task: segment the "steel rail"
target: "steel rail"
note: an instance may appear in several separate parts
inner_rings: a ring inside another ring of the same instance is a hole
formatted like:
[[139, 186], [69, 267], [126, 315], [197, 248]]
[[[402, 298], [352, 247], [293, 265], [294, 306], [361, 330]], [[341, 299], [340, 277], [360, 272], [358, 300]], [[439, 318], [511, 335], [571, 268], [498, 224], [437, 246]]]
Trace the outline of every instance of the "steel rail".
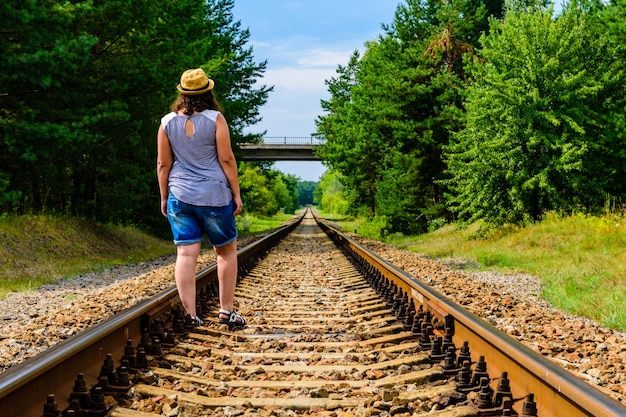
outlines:
[[[102, 364], [107, 354], [117, 357], [121, 357], [128, 340], [139, 342], [143, 330], [150, 327], [152, 319], [161, 316], [171, 308], [177, 297], [176, 287], [172, 287], [91, 327], [10, 369], [0, 373], [0, 417], [40, 417], [48, 394], [54, 394], [60, 409], [65, 409], [69, 404], [69, 397], [78, 374], [82, 373], [86, 381], [97, 383]], [[298, 225], [303, 219], [305, 211], [301, 215], [257, 241], [238, 251], [239, 268], [245, 271]], [[198, 273], [196, 277], [199, 288], [217, 279], [217, 267], [215, 263]]]
[[[495, 380], [506, 371], [510, 378], [512, 392], [515, 398], [522, 398], [532, 393], [540, 417], [566, 416], [570, 417], [585, 416], [626, 416], [626, 407], [597, 390], [467, 311], [449, 299], [345, 236], [326, 222], [316, 217], [319, 225], [342, 250], [372, 275], [378, 275], [415, 304], [423, 306], [441, 323], [454, 330], [453, 340], [456, 347], [468, 341], [470, 345], [472, 362], [476, 362], [480, 355], [486, 356], [490, 378]], [[173, 287], [156, 296], [112, 317], [93, 327], [55, 346], [46, 352], [0, 374], [0, 417], [40, 417], [43, 404], [47, 395], [54, 392], [62, 409], [69, 405], [68, 395], [78, 373], [83, 373], [86, 380], [96, 382], [102, 362], [107, 353], [120, 358], [127, 340], [138, 341], [144, 328], [151, 325], [152, 320], [165, 314], [175, 301], [177, 291]], [[291, 232], [303, 219], [305, 214], [253, 244], [239, 251], [240, 267], [244, 273], [248, 270], [287, 234]], [[213, 265], [197, 274], [198, 286], [214, 284], [217, 266]], [[517, 402], [514, 407], [518, 415], [524, 415]]]
[[[530, 393], [534, 394], [534, 401], [537, 405], [538, 415], [542, 417], [576, 417], [580, 416], [607, 417], [626, 416], [626, 407], [617, 401], [532, 350], [490, 324], [469, 312], [445, 296], [391, 264], [344, 235], [325, 221], [316, 217], [318, 223], [337, 245], [347, 252], [373, 266], [418, 305], [422, 305], [429, 310], [443, 322], [452, 324], [454, 331], [453, 341], [457, 347], [468, 341], [472, 351], [472, 363], [476, 363], [481, 352], [489, 352], [485, 358], [488, 363], [490, 378], [495, 379], [507, 371], [511, 384], [511, 390], [516, 398], [521, 398]], [[513, 409], [522, 416], [517, 402]]]

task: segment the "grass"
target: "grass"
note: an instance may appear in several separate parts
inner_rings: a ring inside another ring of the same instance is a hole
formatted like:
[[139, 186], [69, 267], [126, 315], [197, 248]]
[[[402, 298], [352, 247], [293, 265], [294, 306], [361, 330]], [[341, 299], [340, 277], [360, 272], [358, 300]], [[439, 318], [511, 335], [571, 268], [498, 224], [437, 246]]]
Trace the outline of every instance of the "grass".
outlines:
[[[528, 273], [542, 280], [542, 295], [550, 304], [569, 313], [591, 318], [615, 330], [626, 331], [626, 216], [610, 214], [602, 217], [579, 215], [566, 216], [548, 215], [542, 222], [525, 227], [511, 227], [486, 233], [479, 223], [463, 229], [448, 225], [428, 234], [410, 237], [395, 235], [383, 239], [399, 248], [436, 257], [454, 257], [466, 259], [472, 264], [478, 264], [480, 269], [487, 269], [507, 273]], [[358, 221], [352, 220], [347, 222], [338, 222], [347, 230], [363, 228]]]
[[41, 215], [35, 216], [3, 217], [0, 221], [0, 257], [3, 261], [0, 265], [0, 298], [5, 298], [8, 293], [33, 290], [42, 285], [54, 282], [62, 278], [105, 269], [109, 266], [136, 263], [174, 252], [171, 242], [153, 238], [133, 227], [122, 227], [110, 225], [99, 225], [77, 218]]
[[[12, 292], [31, 291], [45, 284], [91, 272], [97, 272], [116, 265], [133, 264], [176, 252], [171, 240], [164, 240], [153, 237], [134, 227], [107, 225], [101, 225], [79, 218], [63, 216], [37, 215], [39, 216], [0, 216], [0, 297], [2, 299]], [[247, 230], [240, 233], [242, 237], [266, 232], [277, 227], [293, 216], [281, 215], [276, 217], [263, 218], [251, 217], [247, 225]]]
[[[539, 277], [543, 284], [543, 297], [553, 305], [567, 312], [591, 318], [613, 329], [626, 331], [626, 220], [624, 216], [610, 215], [599, 217], [579, 215], [564, 217], [552, 215], [540, 223], [522, 228], [512, 227], [486, 233], [479, 223], [462, 229], [450, 224], [428, 234], [410, 237], [395, 235], [383, 239], [399, 248], [438, 257], [454, 257], [467, 259], [481, 268], [507, 273], [524, 272]], [[0, 300], [12, 291], [29, 291], [64, 278], [101, 270], [116, 265], [136, 263], [175, 252], [171, 241], [156, 239], [135, 228], [96, 224], [78, 218], [51, 216], [0, 217]], [[283, 224], [291, 215], [260, 218], [252, 216], [238, 219], [238, 224], [246, 227], [241, 237], [266, 232]], [[324, 215], [341, 225], [344, 229], [362, 234], [376, 229], [376, 225], [369, 225], [362, 220], [341, 218]]]
[[237, 219], [237, 223], [239, 231], [239, 235], [242, 237], [263, 233], [276, 228], [283, 224], [294, 216], [291, 214], [278, 214], [274, 216], [268, 217], [257, 216], [248, 214], [245, 214]]

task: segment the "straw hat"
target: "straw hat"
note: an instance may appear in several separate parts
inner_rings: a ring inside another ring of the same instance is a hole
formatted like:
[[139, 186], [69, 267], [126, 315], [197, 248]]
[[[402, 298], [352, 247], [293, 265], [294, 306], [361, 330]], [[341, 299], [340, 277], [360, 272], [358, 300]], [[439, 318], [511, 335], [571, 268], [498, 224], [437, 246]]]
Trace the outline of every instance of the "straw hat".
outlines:
[[185, 71], [181, 76], [180, 83], [177, 87], [181, 94], [186, 95], [197, 95], [205, 93], [213, 89], [214, 85], [214, 81], [207, 76], [203, 69], [198, 68]]

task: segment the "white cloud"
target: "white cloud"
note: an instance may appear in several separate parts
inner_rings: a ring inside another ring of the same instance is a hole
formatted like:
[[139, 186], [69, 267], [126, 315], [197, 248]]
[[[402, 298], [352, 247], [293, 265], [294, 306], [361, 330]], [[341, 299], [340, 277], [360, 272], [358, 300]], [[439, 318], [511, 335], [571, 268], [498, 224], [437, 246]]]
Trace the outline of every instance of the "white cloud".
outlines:
[[251, 41], [250, 40], [249, 45], [255, 48], [263, 48], [271, 46], [271, 44], [267, 42], [257, 41]]
[[[336, 70], [338, 65], [346, 65], [352, 52], [348, 50], [313, 48], [302, 50], [285, 49], [278, 52], [278, 46], [271, 48], [276, 59], [270, 59], [270, 63], [274, 61], [274, 66], [270, 65], [259, 82], [266, 85], [274, 86], [274, 91], [269, 95], [267, 104], [260, 109], [263, 120], [257, 125], [248, 130], [253, 131], [267, 131], [267, 136], [308, 136], [315, 131], [315, 119], [322, 114], [320, 101], [328, 98], [329, 94], [325, 81], [337, 76]], [[278, 60], [284, 60], [285, 65], [275, 65]]]
[[[336, 70], [339, 65], [346, 65], [355, 49], [362, 49], [365, 41], [376, 38], [381, 32], [380, 22], [390, 22], [397, 5], [395, 1], [325, 0], [314, 2], [307, 0], [244, 0], [235, 2], [234, 14], [244, 27], [249, 27], [256, 62], [267, 61], [267, 68], [259, 84], [274, 85], [274, 91], [270, 93], [266, 104], [259, 110], [263, 120], [257, 125], [246, 129], [252, 132], [267, 131], [267, 136], [306, 136], [315, 131], [315, 119], [323, 113], [319, 101], [328, 99], [329, 95], [325, 81], [337, 76]], [[314, 169], [302, 162], [289, 164], [282, 162], [276, 164], [289, 165], [286, 172], [292, 172], [304, 178], [311, 175], [314, 180], [320, 175]], [[321, 163], [310, 163], [314, 166], [321, 167]]]
[[262, 108], [260, 112], [262, 119], [260, 123], [250, 130], [253, 131], [260, 131], [267, 130], [267, 136], [308, 136], [315, 131], [315, 126], [314, 121], [322, 112], [320, 105], [320, 99], [310, 95], [286, 94], [274, 94], [269, 100], [267, 105]]
[[309, 93], [317, 93], [321, 97], [326, 92], [325, 81], [336, 75], [336, 70], [329, 69], [285, 67], [283, 68], [273, 69], [267, 70], [263, 78], [262, 82], [268, 85], [274, 85], [275, 89], [273, 95], [280, 93], [304, 92]]
[[313, 49], [311, 50], [305, 51], [304, 56], [297, 60], [298, 64], [305, 67], [331, 67], [334, 71], [339, 64], [346, 65], [353, 51], [337, 51], [321, 49]]

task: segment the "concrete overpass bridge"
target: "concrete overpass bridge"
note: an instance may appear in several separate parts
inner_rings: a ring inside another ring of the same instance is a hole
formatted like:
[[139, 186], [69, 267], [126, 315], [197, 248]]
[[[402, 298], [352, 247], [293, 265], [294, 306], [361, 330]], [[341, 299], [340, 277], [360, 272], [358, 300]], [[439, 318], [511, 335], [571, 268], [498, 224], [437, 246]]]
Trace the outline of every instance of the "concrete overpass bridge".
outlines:
[[237, 159], [247, 161], [320, 161], [314, 154], [315, 149], [320, 143], [319, 139], [311, 136], [303, 137], [286, 137], [263, 137], [263, 143], [257, 144], [238, 144], [239, 148], [243, 155]]

